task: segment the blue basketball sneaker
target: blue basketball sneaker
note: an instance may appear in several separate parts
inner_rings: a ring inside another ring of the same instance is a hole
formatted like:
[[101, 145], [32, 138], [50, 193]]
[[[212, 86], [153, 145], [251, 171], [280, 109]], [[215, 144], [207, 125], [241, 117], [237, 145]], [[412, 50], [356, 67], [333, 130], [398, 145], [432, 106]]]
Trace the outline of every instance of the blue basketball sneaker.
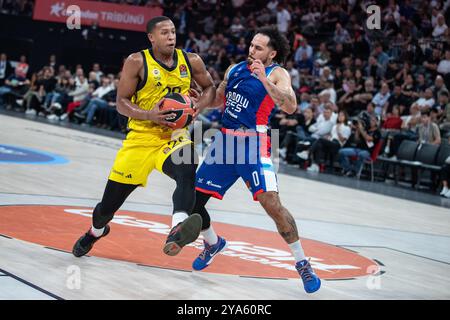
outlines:
[[218, 240], [216, 244], [212, 245], [210, 245], [205, 241], [204, 240], [204, 245], [205, 247], [201, 254], [195, 259], [192, 266], [194, 270], [200, 271], [201, 270], [205, 268], [212, 262], [214, 258], [217, 254], [225, 249], [227, 245], [227, 243], [225, 239], [219, 236], [218, 235]]
[[295, 266], [303, 282], [304, 288], [307, 293], [312, 293], [320, 289], [321, 284], [321, 280], [319, 278], [314, 272], [308, 260], [305, 260], [307, 259], [297, 262]]

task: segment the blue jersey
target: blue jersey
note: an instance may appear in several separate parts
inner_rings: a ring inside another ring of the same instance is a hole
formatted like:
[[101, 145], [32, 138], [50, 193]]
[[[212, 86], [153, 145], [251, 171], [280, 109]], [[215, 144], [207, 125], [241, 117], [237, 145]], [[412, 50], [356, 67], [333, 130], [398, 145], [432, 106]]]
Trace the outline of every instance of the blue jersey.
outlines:
[[[225, 109], [223, 114], [222, 123], [223, 127], [227, 129], [238, 129], [243, 128], [252, 129], [261, 132], [266, 132], [272, 111], [274, 107], [274, 103], [261, 82], [256, 75], [251, 72], [246, 61], [244, 61], [230, 68], [227, 77], [227, 86], [225, 90]], [[278, 65], [272, 64], [264, 69], [268, 78], [270, 74]]]

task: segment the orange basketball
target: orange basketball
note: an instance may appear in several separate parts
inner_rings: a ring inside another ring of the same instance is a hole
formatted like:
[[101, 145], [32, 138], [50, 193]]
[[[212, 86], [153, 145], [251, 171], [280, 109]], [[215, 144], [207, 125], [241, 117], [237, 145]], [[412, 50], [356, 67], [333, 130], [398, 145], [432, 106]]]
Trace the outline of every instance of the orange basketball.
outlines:
[[[164, 97], [164, 101], [160, 107], [160, 110], [167, 110], [168, 115], [169, 114], [174, 112], [175, 116], [167, 117], [166, 121], [175, 123], [177, 125], [172, 129], [178, 129], [183, 128], [189, 125], [192, 121], [195, 110], [193, 108], [193, 103], [189, 96], [178, 93], [169, 93]], [[170, 109], [174, 109], [171, 112]]]

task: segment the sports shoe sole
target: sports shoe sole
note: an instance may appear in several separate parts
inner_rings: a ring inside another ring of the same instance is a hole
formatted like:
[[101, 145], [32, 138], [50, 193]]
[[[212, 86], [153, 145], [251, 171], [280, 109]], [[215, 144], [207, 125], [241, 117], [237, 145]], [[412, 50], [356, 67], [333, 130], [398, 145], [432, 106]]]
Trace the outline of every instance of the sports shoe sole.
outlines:
[[180, 239], [176, 241], [171, 241], [166, 243], [163, 249], [163, 251], [166, 255], [173, 256], [177, 255], [181, 250], [184, 246], [196, 240], [200, 234], [201, 229], [202, 225], [202, 217], [198, 214], [193, 214], [181, 223], [179, 234], [180, 234]]

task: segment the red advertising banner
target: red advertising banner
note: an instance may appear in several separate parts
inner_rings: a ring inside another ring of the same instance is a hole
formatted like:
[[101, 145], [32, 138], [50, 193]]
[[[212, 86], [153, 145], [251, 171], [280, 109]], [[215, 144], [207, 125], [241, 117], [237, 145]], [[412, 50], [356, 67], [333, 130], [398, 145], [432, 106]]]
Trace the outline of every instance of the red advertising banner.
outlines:
[[145, 6], [141, 6], [121, 5], [94, 1], [64, 0], [36, 0], [34, 8], [33, 19], [55, 22], [65, 23], [69, 20], [74, 21], [74, 13], [71, 6], [78, 6], [80, 10], [79, 12], [80, 22], [81, 25], [91, 25], [95, 22], [101, 27], [145, 32], [147, 21], [156, 16], [162, 15], [162, 8], [153, 6], [149, 7]]

